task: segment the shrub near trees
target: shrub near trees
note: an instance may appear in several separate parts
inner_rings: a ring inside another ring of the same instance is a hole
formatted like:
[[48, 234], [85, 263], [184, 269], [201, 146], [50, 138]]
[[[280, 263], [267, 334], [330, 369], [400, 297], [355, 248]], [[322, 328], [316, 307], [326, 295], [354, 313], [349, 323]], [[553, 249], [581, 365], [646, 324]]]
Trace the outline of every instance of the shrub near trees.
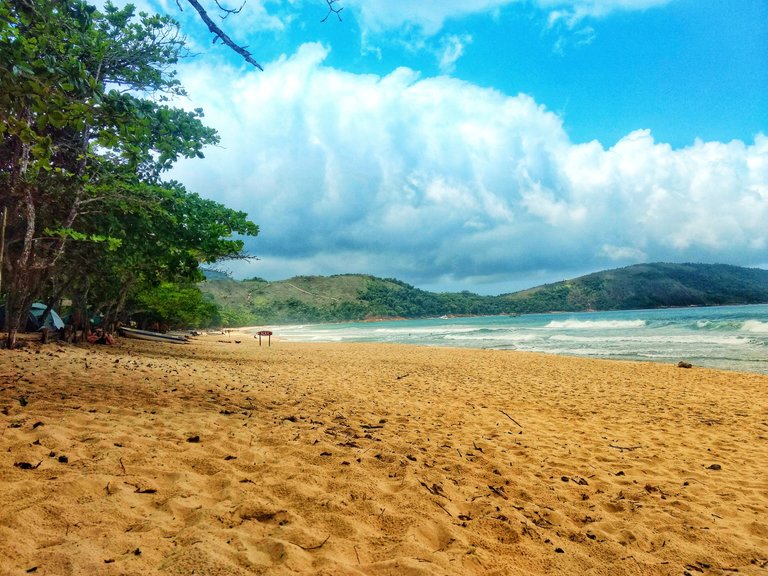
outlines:
[[0, 194], [0, 211], [8, 215], [4, 233], [1, 295], [5, 297], [7, 345], [12, 347], [32, 301], [42, 298], [54, 300], [70, 295], [77, 308], [101, 311], [112, 322], [134, 307], [146, 307], [154, 290], [179, 284], [187, 289], [202, 278], [198, 264], [242, 256], [242, 241], [232, 238], [233, 234], [256, 235], [259, 229], [245, 215], [186, 191], [180, 183], [163, 181], [162, 176], [180, 157], [203, 157], [202, 147], [219, 142], [215, 131], [201, 124], [202, 110], [186, 111], [167, 105], [170, 98], [185, 94], [172, 69], [185, 50], [177, 24], [167, 16], [137, 15], [131, 6], [119, 10], [109, 3], [102, 13], [84, 2], [72, 0], [6, 0], [0, 3]]

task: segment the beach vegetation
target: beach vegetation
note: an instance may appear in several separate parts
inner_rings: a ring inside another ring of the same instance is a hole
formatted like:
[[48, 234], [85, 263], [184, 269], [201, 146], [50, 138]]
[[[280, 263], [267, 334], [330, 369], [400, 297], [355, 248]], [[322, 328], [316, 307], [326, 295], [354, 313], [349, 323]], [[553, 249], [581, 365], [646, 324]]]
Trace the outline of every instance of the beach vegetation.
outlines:
[[211, 297], [202, 293], [195, 284], [180, 284], [165, 282], [137, 294], [137, 304], [132, 317], [145, 325], [163, 324], [172, 329], [207, 325], [215, 318], [218, 312], [218, 308]]
[[259, 229], [242, 214], [195, 195], [177, 183], [163, 181], [163, 175], [181, 158], [202, 158], [204, 147], [219, 142], [215, 130], [202, 124], [203, 110], [187, 111], [170, 104], [185, 93], [172, 68], [187, 52], [177, 23], [167, 16], [138, 14], [131, 5], [119, 9], [108, 3], [102, 11], [80, 0], [10, 0], [0, 4], [0, 180], [0, 210], [4, 215], [1, 293], [6, 307], [7, 346], [12, 346], [32, 301], [43, 299], [53, 303], [68, 295], [85, 316], [98, 312], [113, 321], [128, 316], [129, 307], [166, 282], [194, 285], [202, 278], [198, 265], [232, 257], [242, 257], [242, 241], [233, 235], [256, 235]]

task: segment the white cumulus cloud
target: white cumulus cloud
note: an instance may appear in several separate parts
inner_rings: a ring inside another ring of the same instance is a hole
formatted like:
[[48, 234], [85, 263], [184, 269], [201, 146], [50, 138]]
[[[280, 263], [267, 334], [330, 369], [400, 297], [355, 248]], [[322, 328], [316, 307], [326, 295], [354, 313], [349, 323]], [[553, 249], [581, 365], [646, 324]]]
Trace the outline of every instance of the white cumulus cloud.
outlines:
[[464, 55], [466, 45], [472, 43], [472, 37], [469, 35], [448, 35], [442, 39], [439, 53], [438, 62], [441, 73], [445, 74], [449, 74], [454, 71], [456, 62]]
[[658, 142], [645, 129], [632, 132], [608, 149], [598, 142], [575, 144], [569, 138], [559, 117], [525, 95], [512, 96], [447, 77], [424, 77], [404, 67], [384, 76], [350, 74], [325, 66], [326, 47], [308, 43], [292, 55], [271, 63], [262, 74], [207, 63], [181, 68], [181, 79], [190, 94], [190, 106], [203, 106], [209, 123], [221, 133], [221, 147], [208, 150], [206, 159], [181, 163], [173, 175], [193, 190], [248, 213], [263, 231], [248, 247], [262, 259], [239, 273], [280, 279], [294, 274], [360, 272], [400, 278], [425, 287], [441, 285], [482, 290], [479, 284], [544, 271], [584, 271], [650, 260], [714, 261], [747, 264], [765, 262], [768, 240], [768, 137], [758, 134], [752, 142], [701, 142], [679, 150]]

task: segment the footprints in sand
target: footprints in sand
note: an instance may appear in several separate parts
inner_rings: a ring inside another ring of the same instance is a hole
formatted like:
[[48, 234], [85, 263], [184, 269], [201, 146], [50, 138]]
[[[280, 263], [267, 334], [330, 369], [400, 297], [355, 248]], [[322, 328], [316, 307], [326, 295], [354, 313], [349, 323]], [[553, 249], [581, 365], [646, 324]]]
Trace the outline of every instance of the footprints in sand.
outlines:
[[768, 432], [759, 400], [765, 399], [765, 380], [660, 368], [515, 354], [373, 346], [262, 347], [244, 341], [239, 347], [193, 344], [180, 350], [137, 343], [96, 353], [75, 347], [52, 356], [24, 354], [24, 368], [14, 354], [0, 357], [0, 565], [18, 574], [36, 566], [38, 573], [205, 574], [506, 574], [603, 573], [608, 565], [615, 574], [724, 574], [729, 569], [760, 574], [768, 565], [766, 445], [755, 440]]

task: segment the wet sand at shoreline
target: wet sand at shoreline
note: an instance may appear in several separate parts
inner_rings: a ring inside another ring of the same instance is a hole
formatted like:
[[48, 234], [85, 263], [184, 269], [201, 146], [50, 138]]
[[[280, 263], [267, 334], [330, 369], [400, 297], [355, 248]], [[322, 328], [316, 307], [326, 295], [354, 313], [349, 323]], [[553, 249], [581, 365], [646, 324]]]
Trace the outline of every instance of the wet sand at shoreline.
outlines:
[[768, 376], [656, 364], [571, 358], [528, 353], [370, 344], [260, 344], [249, 334], [200, 337], [187, 346], [123, 340], [116, 346], [33, 345], [18, 351], [0, 350], [0, 575], [23, 574], [471, 574], [768, 574]]

